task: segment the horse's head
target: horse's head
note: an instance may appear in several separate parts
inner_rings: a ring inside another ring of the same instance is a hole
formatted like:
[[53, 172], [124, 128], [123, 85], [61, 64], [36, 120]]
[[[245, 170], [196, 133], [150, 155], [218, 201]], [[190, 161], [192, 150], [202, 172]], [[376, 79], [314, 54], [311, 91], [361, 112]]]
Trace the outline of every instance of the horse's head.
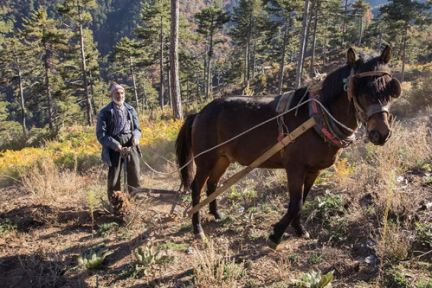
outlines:
[[353, 102], [359, 120], [366, 124], [369, 139], [373, 144], [382, 145], [391, 137], [391, 128], [390, 126], [392, 117], [389, 111], [390, 102], [395, 98], [399, 97], [401, 93], [401, 87], [398, 80], [392, 77], [388, 64], [391, 58], [391, 48], [386, 46], [380, 56], [374, 57], [361, 56], [358, 60], [354, 51], [351, 47], [347, 54], [347, 60], [348, 64], [351, 68], [351, 74], [348, 81], [348, 96]]

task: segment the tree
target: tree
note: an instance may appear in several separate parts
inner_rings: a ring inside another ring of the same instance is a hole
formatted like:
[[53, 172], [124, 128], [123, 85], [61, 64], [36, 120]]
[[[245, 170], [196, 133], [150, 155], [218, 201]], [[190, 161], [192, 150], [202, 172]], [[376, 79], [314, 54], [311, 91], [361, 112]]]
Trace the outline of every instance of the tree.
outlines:
[[358, 0], [352, 4], [352, 15], [354, 18], [358, 18], [359, 24], [358, 26], [359, 28], [358, 38], [357, 45], [361, 47], [364, 30], [365, 22], [370, 22], [372, 15], [370, 7], [364, 0]]
[[208, 99], [212, 92], [212, 60], [214, 53], [214, 47], [221, 41], [214, 41], [215, 34], [223, 28], [223, 25], [229, 21], [229, 15], [220, 8], [215, 5], [210, 6], [202, 9], [199, 13], [195, 14], [195, 18], [197, 22], [198, 26], [197, 32], [201, 34], [205, 37], [205, 45], [207, 48], [205, 55], [206, 70], [204, 80], [205, 78], [205, 89], [206, 99]]
[[59, 58], [61, 53], [66, 50], [68, 43], [67, 30], [57, 28], [57, 21], [48, 17], [47, 12], [44, 8], [40, 8], [40, 9], [31, 14], [31, 18], [23, 20], [23, 31], [24, 37], [29, 49], [31, 49], [34, 54], [39, 55], [42, 60], [44, 85], [48, 108], [48, 122], [50, 130], [53, 132], [55, 128], [54, 120], [55, 116], [55, 102], [53, 96], [55, 92], [54, 83], [57, 82], [58, 75], [55, 66], [60, 62]]
[[28, 66], [28, 50], [22, 43], [19, 39], [15, 38], [9, 38], [7, 42], [3, 43], [0, 52], [0, 61], [4, 64], [1, 75], [2, 80], [6, 78], [8, 82], [14, 82], [14, 80], [17, 80], [18, 91], [19, 97], [19, 103], [21, 111], [21, 123], [24, 137], [27, 138], [27, 127], [26, 120], [27, 116], [25, 99], [24, 94], [24, 76], [26, 68], [26, 63]]
[[380, 15], [387, 24], [387, 28], [396, 36], [401, 36], [402, 40], [402, 48], [401, 46], [402, 56], [401, 81], [404, 82], [407, 44], [410, 36], [409, 31], [416, 25], [422, 25], [430, 23], [431, 17], [430, 7], [427, 2], [423, 3], [413, 0], [391, 0], [388, 4], [380, 8]]
[[175, 119], [183, 119], [182, 110], [180, 90], [179, 72], [178, 53], [178, 43], [179, 21], [179, 0], [171, 0], [171, 35], [170, 56], [171, 90], [172, 98], [173, 115]]
[[123, 37], [116, 45], [112, 54], [113, 58], [116, 63], [117, 71], [123, 74], [129, 75], [132, 81], [132, 85], [136, 104], [136, 108], [139, 109], [140, 104], [136, 78], [136, 65], [142, 65], [142, 60], [146, 57], [143, 50], [139, 46], [138, 42], [134, 39], [130, 39], [127, 37]]
[[266, 5], [266, 9], [269, 15], [267, 27], [268, 31], [268, 43], [272, 43], [275, 38], [277, 39], [282, 38], [282, 40], [275, 43], [276, 53], [279, 58], [278, 88], [277, 93], [281, 95], [284, 81], [286, 59], [289, 42], [294, 42], [296, 41], [289, 36], [294, 31], [296, 10], [300, 7], [300, 1], [282, 0], [269, 0]]
[[169, 44], [169, 18], [170, 8], [168, 0], [152, 0], [143, 3], [141, 10], [141, 24], [137, 27], [136, 32], [137, 38], [141, 40], [142, 44], [149, 56], [150, 60], [149, 65], [159, 62], [159, 104], [162, 110], [165, 105], [164, 97], [165, 93], [164, 80], [165, 80], [164, 73], [165, 75], [164, 69], [166, 58], [165, 52]]
[[305, 0], [304, 5], [303, 11], [302, 32], [300, 35], [300, 41], [298, 57], [297, 62], [296, 76], [295, 87], [298, 88], [301, 86], [301, 83], [303, 71], [303, 66], [306, 48], [307, 46], [307, 41], [308, 21], [310, 4], [310, 0]]
[[[261, 31], [264, 25], [264, 21], [263, 4], [261, 0], [240, 0], [237, 6], [233, 10], [232, 19], [232, 28], [229, 33], [232, 37], [235, 44], [244, 49], [244, 67], [243, 71], [244, 79], [244, 84], [248, 85], [251, 77], [251, 71], [253, 76], [254, 73], [255, 55], [257, 41], [261, 35]], [[250, 65], [254, 66], [251, 69]]]
[[90, 11], [97, 7], [96, 0], [81, 0], [69, 1], [65, 0], [62, 5], [59, 5], [59, 12], [63, 14], [68, 16], [71, 21], [72, 25], [74, 25], [79, 38], [79, 42], [81, 62], [81, 69], [84, 92], [85, 98], [85, 102], [87, 118], [87, 124], [92, 126], [93, 122], [94, 111], [92, 103], [92, 98], [90, 93], [88, 77], [89, 77], [87, 64], [85, 43], [84, 26], [89, 23], [92, 19]]

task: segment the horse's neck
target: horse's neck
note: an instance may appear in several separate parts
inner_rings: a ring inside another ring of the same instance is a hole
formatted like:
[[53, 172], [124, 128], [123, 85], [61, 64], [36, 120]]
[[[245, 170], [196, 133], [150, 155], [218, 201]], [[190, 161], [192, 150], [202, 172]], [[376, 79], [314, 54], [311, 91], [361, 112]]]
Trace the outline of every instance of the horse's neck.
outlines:
[[346, 92], [342, 92], [340, 96], [339, 94], [329, 108], [331, 115], [337, 119], [337, 120], [353, 130], [357, 129], [357, 122], [355, 110], [353, 103], [349, 101], [348, 96]]

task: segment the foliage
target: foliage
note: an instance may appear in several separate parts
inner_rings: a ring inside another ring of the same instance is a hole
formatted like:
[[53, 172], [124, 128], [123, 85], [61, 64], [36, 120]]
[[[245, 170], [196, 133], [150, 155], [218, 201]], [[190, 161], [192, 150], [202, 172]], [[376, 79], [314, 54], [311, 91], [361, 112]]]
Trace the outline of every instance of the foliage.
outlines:
[[300, 288], [323, 288], [328, 287], [329, 284], [330, 286], [333, 279], [333, 271], [331, 271], [324, 275], [322, 275], [320, 271], [310, 271], [312, 272], [305, 273], [301, 280], [297, 281], [295, 285]]
[[6, 219], [0, 219], [0, 236], [3, 236], [8, 234], [16, 230], [17, 229], [17, 225], [13, 223], [10, 219], [4, 218]]
[[[35, 147], [28, 147], [18, 151], [7, 150], [0, 153], [0, 174], [4, 181], [10, 177], [17, 178], [36, 165], [42, 159], [52, 159], [56, 165], [63, 169], [75, 169], [83, 171], [101, 163], [99, 159], [101, 148], [96, 139], [93, 128], [89, 127], [74, 126], [61, 130], [56, 140], [46, 142], [44, 146], [39, 148]], [[145, 152], [145, 147], [166, 140], [174, 141], [182, 122], [170, 120], [154, 122], [145, 121], [141, 123], [142, 131], [141, 144]]]
[[103, 263], [103, 262], [108, 255], [112, 254], [112, 251], [109, 250], [105, 245], [106, 244], [102, 244], [91, 248], [87, 250], [83, 253], [77, 258], [78, 264], [88, 269], [95, 269], [100, 268], [100, 267]]

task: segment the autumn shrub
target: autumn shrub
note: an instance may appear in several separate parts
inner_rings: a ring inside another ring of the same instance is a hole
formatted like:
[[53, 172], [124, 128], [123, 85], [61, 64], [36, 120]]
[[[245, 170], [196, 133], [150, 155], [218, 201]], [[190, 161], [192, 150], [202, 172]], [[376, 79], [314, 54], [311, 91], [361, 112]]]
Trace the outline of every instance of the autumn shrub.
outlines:
[[[67, 128], [62, 129], [55, 140], [45, 142], [43, 146], [39, 147], [27, 147], [20, 150], [6, 150], [0, 153], [0, 179], [4, 184], [10, 182], [10, 179], [18, 180], [21, 175], [26, 175], [26, 172], [37, 166], [38, 160], [50, 158], [60, 170], [73, 170], [78, 172], [82, 172], [102, 163], [100, 159], [101, 147], [96, 138], [95, 134], [94, 127], [71, 126]], [[154, 163], [159, 162], [165, 162], [164, 155], [168, 155], [169, 159], [174, 160], [174, 141], [183, 122], [171, 120], [152, 122], [144, 120], [141, 124], [142, 129], [141, 146], [144, 156], [144, 161], [149, 160]]]

